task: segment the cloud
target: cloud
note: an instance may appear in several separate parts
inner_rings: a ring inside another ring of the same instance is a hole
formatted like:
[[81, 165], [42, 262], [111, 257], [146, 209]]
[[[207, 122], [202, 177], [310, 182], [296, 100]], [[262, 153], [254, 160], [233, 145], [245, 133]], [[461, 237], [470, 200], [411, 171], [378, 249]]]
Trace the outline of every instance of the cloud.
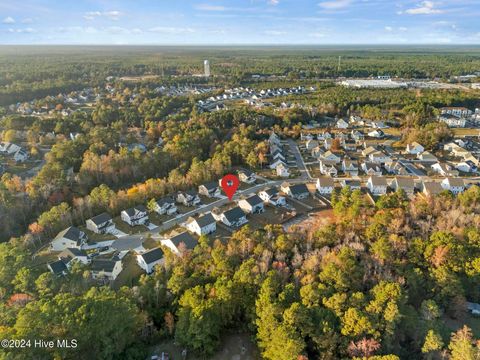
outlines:
[[445, 11], [435, 8], [436, 4], [432, 1], [423, 1], [414, 8], [412, 8], [408, 9], [403, 12], [402, 11], [398, 12], [399, 14], [406, 13], [404, 14], [417, 15], [422, 15], [439, 14], [444, 12]]
[[279, 0], [268, 0], [268, 4], [271, 5], [275, 6], [279, 4]]
[[200, 4], [195, 6], [195, 9], [203, 11], [225, 11], [227, 10], [226, 7], [218, 5], [204, 4]]
[[326, 35], [324, 33], [318, 32], [315, 32], [307, 34], [311, 37], [316, 38], [324, 38]]
[[332, 0], [330, 1], [325, 1], [318, 3], [319, 4], [317, 5], [326, 10], [337, 10], [346, 8], [353, 2], [350, 0]]
[[263, 32], [266, 33], [264, 34], [271, 36], [278, 36], [285, 35], [288, 33], [284, 31], [274, 30], [267, 30]]
[[408, 28], [406, 27], [399, 27], [398, 30], [403, 32], [408, 30]]
[[120, 11], [112, 10], [114, 11], [99, 12], [101, 11], [94, 11], [86, 12], [83, 17], [85, 19], [90, 21], [100, 17], [105, 17], [110, 19], [111, 20], [119, 20], [119, 19], [122, 14]]
[[385, 26], [384, 30], [385, 28], [385, 32], [386, 31], [390, 32], [394, 30], [393, 29], [391, 26]]
[[26, 18], [22, 20], [21, 23], [26, 24], [28, 24], [33, 23], [33, 19], [31, 18]]
[[195, 32], [195, 30], [191, 28], [168, 27], [163, 27], [159, 26], [158, 27], [154, 27], [149, 29], [148, 31], [157, 33], [172, 34], [176, 35], [179, 34], [190, 34]]
[[10, 28], [9, 27], [8, 32], [13, 33], [35, 33], [38, 31], [30, 27], [27, 28], [23, 28], [15, 29]]
[[14, 24], [15, 22], [14, 18], [13, 18], [9, 16], [5, 18], [4, 18], [2, 22], [2, 23], [7, 24]]

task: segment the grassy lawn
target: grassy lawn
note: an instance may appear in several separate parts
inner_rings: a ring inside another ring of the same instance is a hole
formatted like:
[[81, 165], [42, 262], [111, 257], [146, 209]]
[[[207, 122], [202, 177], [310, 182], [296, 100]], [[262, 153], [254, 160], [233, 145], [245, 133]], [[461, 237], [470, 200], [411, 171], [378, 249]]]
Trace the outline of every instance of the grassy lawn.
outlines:
[[171, 215], [171, 216], [163, 214], [164, 215], [159, 215], [159, 214], [155, 212], [151, 212], [147, 215], [149, 215], [150, 222], [158, 226], [162, 224], [164, 222], [173, 218], [176, 215]]
[[51, 252], [50, 253], [48, 249], [46, 249], [37, 254], [37, 256], [33, 259], [32, 263], [32, 267], [36, 267], [40, 266], [45, 265], [48, 263], [58, 260], [58, 256], [61, 252]]
[[160, 243], [154, 240], [153, 240], [149, 235], [143, 243], [143, 247], [146, 249], [152, 249], [157, 247], [161, 244]]
[[271, 224], [278, 224], [282, 223], [291, 217], [290, 213], [287, 209], [283, 208], [270, 206], [265, 206], [265, 212], [258, 214], [253, 214], [249, 216], [249, 224], [252, 229], [257, 229], [262, 228], [266, 225]]
[[452, 130], [455, 136], [479, 136], [480, 134], [480, 129], [476, 128], [454, 128], [450, 130]]
[[138, 280], [138, 278], [145, 272], [137, 265], [135, 255], [129, 253], [124, 257], [122, 262], [123, 264], [123, 269], [114, 282], [113, 286], [116, 290], [123, 286], [133, 286]]

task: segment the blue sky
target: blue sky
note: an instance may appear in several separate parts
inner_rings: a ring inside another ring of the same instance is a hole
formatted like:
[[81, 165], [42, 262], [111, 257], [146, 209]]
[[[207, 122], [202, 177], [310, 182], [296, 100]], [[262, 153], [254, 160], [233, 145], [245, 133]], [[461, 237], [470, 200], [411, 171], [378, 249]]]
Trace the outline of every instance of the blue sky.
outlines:
[[54, 1], [50, 0], [0, 0], [0, 44], [217, 44], [221, 45], [232, 44], [480, 44], [480, 0], [451, 0], [445, 1], [391, 0], [233, 0], [229, 1], [213, 0], [99, 0]]

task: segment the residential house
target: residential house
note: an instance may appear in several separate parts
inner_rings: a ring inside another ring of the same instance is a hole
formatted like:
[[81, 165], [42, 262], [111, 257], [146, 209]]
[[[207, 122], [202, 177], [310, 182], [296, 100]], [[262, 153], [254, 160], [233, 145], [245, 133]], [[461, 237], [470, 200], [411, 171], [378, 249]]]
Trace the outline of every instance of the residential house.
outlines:
[[266, 203], [270, 204], [274, 206], [282, 206], [286, 205], [286, 201], [284, 197], [280, 196], [278, 190], [275, 188], [268, 188], [263, 190], [258, 193], [259, 197]]
[[255, 194], [256, 195], [252, 195], [247, 198], [242, 199], [238, 201], [238, 206], [246, 213], [261, 213], [265, 211], [265, 209], [264, 204], [262, 200], [259, 196]]
[[468, 117], [472, 115], [474, 111], [469, 110], [468, 108], [462, 107], [444, 107], [440, 109], [440, 113], [443, 114], [447, 114], [455, 116], [460, 118], [461, 117]]
[[356, 151], [357, 149], [357, 145], [356, 141], [352, 140], [344, 140], [341, 145], [344, 150], [347, 151]]
[[414, 194], [415, 186], [413, 178], [409, 177], [395, 177], [390, 186], [393, 190], [397, 191], [401, 189], [408, 195], [412, 195]]
[[154, 270], [155, 266], [159, 264], [164, 264], [164, 254], [163, 250], [159, 247], [157, 247], [142, 253], [138, 253], [136, 256], [137, 263], [147, 274], [151, 274]]
[[74, 262], [78, 262], [84, 265], [86, 265], [90, 263], [90, 259], [87, 254], [85, 250], [81, 250], [76, 248], [67, 248], [59, 254], [59, 259], [63, 261], [69, 270]]
[[276, 133], [274, 132], [272, 132], [268, 140], [268, 141], [270, 144], [271, 145], [280, 145], [280, 139]]
[[317, 159], [323, 155], [324, 153], [322, 147], [318, 146], [313, 149], [312, 149], [311, 153], [312, 157], [317, 158]]
[[271, 155], [272, 161], [280, 160], [284, 162], [286, 161], [285, 155], [283, 153], [280, 149], [276, 149]]
[[356, 141], [356, 142], [360, 142], [363, 141], [365, 136], [364, 135], [361, 131], [357, 130], [353, 130], [352, 129], [351, 134], [352, 139]]
[[378, 129], [377, 129], [375, 130], [374, 130], [368, 133], [368, 136], [375, 138], [383, 138], [385, 135], [383, 131]]
[[316, 185], [316, 189], [320, 194], [325, 195], [331, 194], [335, 188], [334, 181], [331, 177], [319, 177], [317, 180]]
[[286, 165], [282, 163], [281, 163], [277, 165], [275, 171], [276, 169], [276, 172], [277, 176], [282, 177], [289, 177], [290, 175], [289, 171]]
[[256, 180], [256, 173], [246, 169], [242, 169], [238, 171], [238, 176], [240, 181], [245, 183], [250, 184], [254, 183]]
[[14, 155], [14, 159], [17, 163], [26, 161], [28, 159], [29, 155], [27, 151], [23, 149], [19, 149]]
[[165, 214], [167, 215], [171, 215], [176, 213], [177, 212], [177, 208], [175, 204], [175, 200], [171, 197], [165, 197], [155, 201], [155, 212], [156, 212], [161, 215]]
[[87, 229], [99, 234], [103, 234], [110, 233], [115, 230], [115, 225], [110, 215], [109, 214], [104, 212], [87, 220], [86, 225]]
[[178, 255], [179, 254], [186, 250], [192, 250], [196, 246], [198, 242], [190, 233], [185, 231], [181, 233], [176, 234], [172, 234], [168, 239], [161, 240], [161, 244], [169, 248], [174, 253]]
[[467, 122], [466, 118], [454, 116], [454, 115], [447, 114], [443, 114], [438, 117], [439, 121], [446, 123], [449, 127], [454, 128], [463, 128], [466, 126], [466, 122]]
[[93, 279], [106, 279], [111, 281], [115, 280], [122, 270], [123, 268], [122, 261], [115, 257], [116, 258], [110, 259], [93, 259], [91, 265], [90, 272]]
[[409, 155], [410, 154], [416, 155], [421, 153], [425, 150], [423, 146], [417, 142], [413, 142], [409, 144], [408, 143], [406, 147], [406, 151]]
[[336, 177], [338, 173], [338, 170], [336, 166], [336, 162], [334, 161], [325, 160], [321, 160], [319, 161], [319, 165], [320, 173], [323, 175], [327, 175], [332, 177]]
[[355, 190], [361, 190], [361, 183], [359, 180], [355, 180], [344, 179], [340, 180], [340, 183], [342, 187], [342, 188], [348, 186], [352, 191]]
[[197, 193], [193, 190], [189, 190], [189, 191], [182, 192], [178, 192], [176, 200], [177, 202], [189, 207], [198, 205], [202, 202], [201, 201]]
[[409, 175], [409, 174], [406, 168], [401, 162], [397, 161], [391, 161], [384, 164], [384, 166], [385, 170], [390, 174], [392, 174], [404, 176]]
[[322, 141], [326, 139], [331, 139], [332, 137], [331, 133], [327, 131], [328, 132], [323, 132], [317, 135], [317, 139]]
[[346, 174], [350, 175], [351, 176], [358, 176], [359, 170], [358, 162], [348, 158], [344, 158], [342, 162], [342, 171]]
[[48, 268], [50, 272], [57, 276], [62, 276], [67, 274], [68, 273], [68, 269], [65, 263], [61, 260], [57, 260], [47, 264], [47, 268]]
[[438, 160], [436, 156], [427, 151], [422, 152], [417, 154], [417, 159], [424, 162], [437, 162]]
[[336, 127], [339, 129], [346, 129], [350, 126], [349, 125], [344, 119], [339, 119], [336, 123]]
[[211, 182], [200, 185], [198, 189], [199, 194], [206, 196], [210, 198], [217, 198], [221, 196], [221, 191], [217, 183], [215, 182]]
[[207, 213], [202, 215], [197, 218], [190, 217], [186, 223], [186, 228], [190, 231], [200, 236], [210, 234], [216, 231], [216, 222], [210, 211]]
[[72, 226], [58, 233], [56, 237], [51, 241], [50, 247], [52, 251], [62, 251], [68, 248], [75, 248], [79, 249], [83, 247], [87, 243], [88, 239], [86, 233], [82, 231], [77, 228]]
[[461, 162], [460, 162], [455, 165], [455, 168], [460, 171], [467, 173], [473, 173], [477, 172], [478, 169], [476, 165], [473, 161], [469, 160]]
[[463, 179], [462, 178], [458, 178], [446, 177], [441, 183], [441, 185], [444, 190], [448, 190], [452, 192], [452, 193], [456, 195], [464, 191], [465, 189], [465, 184]]
[[286, 166], [286, 162], [284, 160], [278, 159], [274, 161], [269, 165], [270, 169], [275, 169], [280, 165]]
[[237, 206], [235, 207], [223, 212], [220, 219], [224, 224], [230, 227], [237, 228], [243, 225], [248, 222], [248, 221], [245, 214], [240, 207]]
[[374, 163], [383, 164], [391, 161], [391, 159], [388, 155], [381, 151], [378, 151], [370, 153], [368, 157], [370, 161]]
[[444, 190], [440, 183], [439, 182], [431, 181], [423, 181], [422, 184], [422, 193], [428, 196], [432, 196], [440, 194]]
[[0, 142], [0, 153], [5, 153], [3, 154], [11, 155], [17, 153], [21, 148], [20, 146], [13, 143], [7, 142]]
[[293, 185], [287, 182], [283, 182], [285, 183], [282, 183], [280, 188], [282, 192], [289, 196], [290, 196], [298, 200], [304, 199], [310, 196], [310, 193], [306, 185], [307, 184], [293, 184]]
[[324, 142], [323, 145], [325, 149], [326, 150], [327, 150], [331, 149], [333, 141], [333, 139], [331, 138], [326, 138], [325, 140], [324, 138]]
[[374, 176], [380, 176], [382, 175], [382, 171], [380, 165], [370, 162], [364, 162], [361, 164], [361, 168], [363, 172], [367, 175]]
[[148, 225], [149, 223], [149, 219], [146, 207], [142, 205], [138, 205], [131, 208], [124, 210], [121, 211], [121, 219], [125, 222], [131, 226], [140, 225]]
[[308, 133], [308, 134], [301, 133], [300, 135], [300, 139], [303, 141], [307, 141], [312, 139], [314, 138], [312, 134]]
[[385, 178], [381, 176], [370, 176], [367, 182], [367, 187], [373, 195], [381, 195], [386, 194], [387, 190], [387, 182]]
[[367, 157], [371, 154], [380, 151], [375, 147], [371, 146], [367, 146], [369, 147], [365, 147], [362, 151], [362, 155], [365, 157]]
[[325, 160], [330, 162], [339, 163], [341, 162], [341, 160], [340, 156], [337, 155], [331, 151], [326, 151], [320, 158], [320, 160]]
[[443, 176], [458, 176], [459, 173], [458, 170], [453, 169], [452, 166], [448, 165], [449, 164], [443, 163], [438, 162], [430, 166], [432, 170], [433, 171]]
[[307, 150], [311, 150], [318, 146], [319, 146], [319, 144], [317, 140], [311, 139], [307, 141], [305, 146]]

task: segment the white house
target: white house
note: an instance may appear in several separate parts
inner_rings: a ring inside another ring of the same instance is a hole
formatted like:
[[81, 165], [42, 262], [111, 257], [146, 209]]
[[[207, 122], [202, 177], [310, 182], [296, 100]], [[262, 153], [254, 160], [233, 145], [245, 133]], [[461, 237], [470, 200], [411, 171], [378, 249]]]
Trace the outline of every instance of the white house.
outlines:
[[279, 145], [280, 143], [280, 139], [276, 133], [274, 132], [272, 132], [268, 140], [271, 146], [272, 145]]
[[69, 270], [74, 262], [78, 262], [84, 265], [90, 264], [90, 260], [85, 250], [81, 250], [76, 248], [68, 248], [64, 250], [59, 254], [59, 259], [63, 261], [67, 267]]
[[182, 192], [178, 192], [176, 200], [177, 202], [189, 207], [198, 205], [202, 202], [201, 201], [197, 193], [193, 190], [189, 190], [189, 191]]
[[340, 183], [342, 187], [342, 188], [348, 186], [352, 191], [355, 190], [361, 190], [361, 183], [359, 180], [355, 180], [344, 179], [340, 180]]
[[319, 177], [317, 180], [316, 185], [316, 189], [320, 194], [325, 195], [331, 194], [335, 188], [334, 181], [331, 177]]
[[268, 188], [263, 190], [258, 193], [259, 197], [266, 203], [268, 203], [274, 206], [283, 206], [287, 203], [284, 197], [280, 196], [278, 190], [274, 188]]
[[186, 224], [186, 228], [190, 231], [200, 236], [210, 234], [216, 231], [216, 222], [211, 213], [209, 212], [197, 218], [193, 218], [191, 217], [187, 220]]
[[200, 185], [198, 189], [199, 194], [206, 196], [210, 198], [220, 197], [221, 195], [221, 191], [217, 183], [215, 182], [211, 182]]
[[305, 144], [307, 150], [311, 150], [316, 147], [320, 145], [319, 144], [317, 140], [311, 139], [306, 142], [306, 146]]
[[52, 241], [50, 245], [52, 251], [62, 251], [68, 248], [75, 248], [79, 249], [83, 247], [87, 243], [88, 239], [86, 233], [82, 231], [75, 227], [70, 227], [57, 234], [57, 235]]
[[385, 178], [380, 176], [370, 176], [367, 182], [367, 187], [373, 195], [381, 195], [386, 194], [387, 190], [387, 186], [388, 186]]
[[447, 114], [443, 114], [439, 116], [439, 121], [446, 123], [449, 127], [456, 128], [464, 128], [466, 125], [467, 120], [463, 117], [458, 117], [453, 115]]
[[391, 159], [388, 155], [381, 151], [376, 151], [372, 153], [370, 153], [368, 157], [371, 162], [381, 164], [386, 163], [391, 161]]
[[350, 126], [349, 125], [344, 119], [339, 119], [336, 123], [336, 127], [339, 129], [346, 129]]
[[406, 148], [406, 152], [409, 154], [417, 155], [417, 154], [421, 153], [425, 150], [423, 146], [417, 142], [413, 142], [409, 144], [407, 144]]
[[432, 181], [426, 181], [422, 182], [422, 193], [428, 196], [433, 196], [439, 194], [444, 190], [441, 185], [441, 183]]
[[436, 156], [427, 151], [423, 151], [423, 152], [417, 154], [417, 159], [424, 162], [437, 162], [438, 160]]
[[338, 173], [338, 170], [334, 161], [323, 160], [319, 160], [319, 169], [321, 174], [323, 175], [327, 175], [332, 177], [336, 177]]
[[249, 213], [261, 213], [265, 211], [265, 209], [264, 204], [262, 200], [257, 194], [247, 197], [249, 198], [242, 199], [238, 201], [238, 205], [244, 212]]
[[352, 129], [351, 134], [352, 139], [358, 142], [363, 141], [364, 139], [364, 134], [360, 131], [356, 130], [353, 130]]
[[256, 180], [256, 174], [250, 170], [242, 169], [243, 170], [239, 170], [238, 173], [239, 180], [245, 183], [250, 184], [254, 183]]
[[122, 210], [121, 215], [121, 219], [125, 222], [131, 226], [140, 225], [148, 225], [149, 223], [149, 219], [146, 207], [142, 205], [137, 205], [137, 206], [124, 210]]
[[465, 184], [463, 179], [461, 178], [456, 178], [446, 177], [441, 183], [441, 185], [444, 190], [448, 190], [455, 194], [455, 195], [460, 193], [464, 191], [465, 189]]
[[174, 214], [177, 212], [177, 208], [175, 204], [175, 200], [171, 197], [165, 197], [155, 201], [155, 212], [156, 212], [161, 215], [163, 214], [170, 215]]
[[468, 108], [462, 107], [444, 107], [440, 109], [441, 114], [446, 114], [453, 115], [457, 117], [467, 117], [472, 115], [474, 111], [469, 110]]
[[276, 170], [277, 177], [278, 176], [283, 177], [289, 177], [290, 175], [288, 168], [282, 163], [281, 163], [277, 165], [275, 170]]
[[363, 172], [367, 175], [374, 176], [378, 176], [382, 175], [382, 171], [379, 165], [375, 163], [369, 162], [364, 162], [361, 164], [361, 168]]
[[93, 259], [91, 265], [90, 272], [93, 279], [106, 279], [111, 281], [115, 280], [122, 270], [123, 268], [121, 260], [116, 258], [111, 260], [107, 259]]
[[471, 160], [467, 160], [467, 161], [460, 162], [455, 165], [455, 168], [460, 171], [467, 173], [473, 173], [477, 172], [477, 166]]
[[368, 136], [375, 138], [383, 138], [385, 135], [383, 131], [378, 129], [376, 129], [368, 133]]
[[331, 162], [339, 163], [341, 162], [341, 158], [337, 155], [334, 153], [330, 151], [326, 151], [320, 158], [322, 160], [333, 161]]
[[347, 158], [344, 158], [342, 162], [342, 171], [346, 174], [350, 175], [351, 176], [358, 176], [359, 171], [358, 162]]
[[248, 221], [246, 217], [246, 215], [240, 207], [236, 206], [222, 213], [220, 218], [222, 222], [226, 225], [230, 227], [237, 228], [247, 223]]
[[164, 264], [164, 254], [163, 250], [159, 247], [152, 249], [147, 251], [136, 255], [137, 264], [148, 274], [152, 273], [154, 271], [154, 267], [159, 264]]
[[21, 150], [21, 147], [13, 143], [7, 142], [0, 142], [0, 153], [6, 153], [4, 154], [10, 155], [14, 154], [20, 150]]
[[110, 215], [109, 214], [105, 212], [101, 214], [91, 218], [86, 221], [86, 225], [87, 229], [99, 234], [103, 234], [110, 233], [115, 230], [115, 225]]
[[168, 239], [161, 240], [161, 244], [167, 247], [174, 253], [178, 255], [179, 254], [186, 250], [192, 250], [198, 243], [196, 239], [189, 233], [187, 231], [180, 233], [171, 235]]
[[443, 176], [457, 176], [458, 174], [458, 170], [453, 169], [449, 164], [443, 163], [438, 162], [430, 166], [432, 170], [433, 171]]
[[269, 169], [276, 169], [281, 163], [283, 166], [287, 166], [286, 165], [285, 161], [280, 159], [277, 159], [271, 163], [269, 167], [271, 168]]
[[298, 200], [304, 199], [310, 196], [310, 192], [305, 184], [296, 184], [292, 185], [287, 182], [283, 182], [285, 183], [282, 183], [280, 188], [282, 192], [289, 196], [290, 196]]
[[14, 155], [14, 159], [17, 163], [19, 162], [23, 162], [27, 160], [29, 156], [28, 152], [25, 150], [23, 149], [19, 149]]

